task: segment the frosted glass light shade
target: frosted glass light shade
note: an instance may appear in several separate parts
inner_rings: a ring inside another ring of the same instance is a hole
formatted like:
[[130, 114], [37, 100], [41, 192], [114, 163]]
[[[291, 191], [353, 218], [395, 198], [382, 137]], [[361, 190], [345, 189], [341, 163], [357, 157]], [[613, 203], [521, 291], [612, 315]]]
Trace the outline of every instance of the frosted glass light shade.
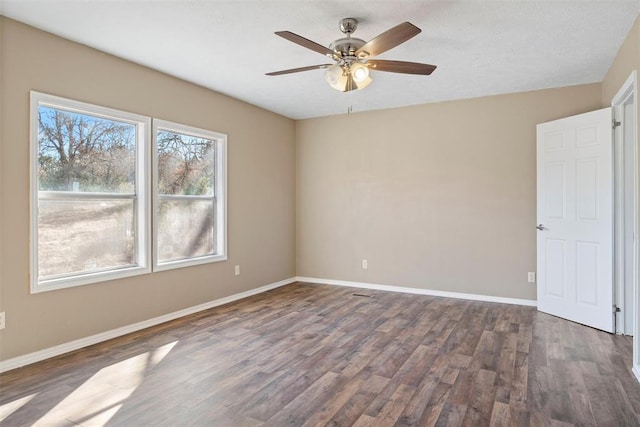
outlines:
[[335, 64], [325, 70], [325, 79], [329, 84], [333, 88], [340, 91], [344, 91], [347, 83], [347, 78], [342, 68], [339, 65]]
[[363, 80], [359, 82], [357, 81], [355, 82], [358, 90], [361, 90], [365, 88], [372, 82], [372, 78], [368, 76]]
[[[335, 64], [325, 70], [325, 79], [332, 88], [343, 92], [346, 90], [349, 83], [349, 77], [351, 77], [351, 84], [355, 85], [356, 89], [360, 90], [368, 86], [373, 81], [369, 75], [369, 69], [365, 65], [359, 64], [355, 64], [349, 68], [344, 68], [337, 64]], [[350, 72], [350, 76], [346, 75]]]
[[369, 78], [369, 68], [361, 64], [356, 64], [351, 67], [351, 71], [354, 81], [358, 84], [362, 82], [363, 82]]

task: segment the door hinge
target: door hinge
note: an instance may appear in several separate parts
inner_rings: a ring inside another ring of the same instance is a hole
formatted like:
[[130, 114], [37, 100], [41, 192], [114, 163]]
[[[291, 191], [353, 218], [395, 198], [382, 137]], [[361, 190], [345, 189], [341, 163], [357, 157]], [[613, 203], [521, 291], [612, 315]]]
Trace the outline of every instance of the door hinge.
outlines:
[[616, 313], [621, 312], [620, 306], [619, 308], [617, 305], [613, 305], [613, 312]]
[[616, 119], [612, 119], [612, 129], [614, 129], [619, 126], [621, 126], [621, 122], [619, 121], [614, 120]]

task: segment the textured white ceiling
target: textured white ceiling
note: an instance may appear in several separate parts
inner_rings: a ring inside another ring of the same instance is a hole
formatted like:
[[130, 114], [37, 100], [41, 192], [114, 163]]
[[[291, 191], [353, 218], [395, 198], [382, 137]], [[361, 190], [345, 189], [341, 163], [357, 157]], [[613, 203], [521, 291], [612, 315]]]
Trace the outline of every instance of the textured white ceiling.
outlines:
[[[295, 119], [345, 113], [351, 105], [354, 112], [595, 82], [601, 81], [640, 10], [640, 0], [578, 1], [488, 1], [345, 0], [339, 1], [244, 1], [191, 0], [179, 1], [154, 0], [142, 1], [86, 0], [0, 0], [2, 14], [58, 35], [198, 84]], [[354, 36], [367, 40], [401, 22], [408, 21], [422, 29], [422, 33], [400, 46], [383, 54], [378, 58], [422, 62], [437, 65], [438, 69], [430, 76], [405, 75], [373, 71], [373, 84], [361, 91], [337, 92], [325, 83], [322, 70], [273, 77], [265, 76], [265, 72], [325, 63], [328, 58], [273, 35], [274, 31], [289, 30], [324, 45], [342, 36], [337, 24], [342, 17], [355, 17], [361, 22]]]

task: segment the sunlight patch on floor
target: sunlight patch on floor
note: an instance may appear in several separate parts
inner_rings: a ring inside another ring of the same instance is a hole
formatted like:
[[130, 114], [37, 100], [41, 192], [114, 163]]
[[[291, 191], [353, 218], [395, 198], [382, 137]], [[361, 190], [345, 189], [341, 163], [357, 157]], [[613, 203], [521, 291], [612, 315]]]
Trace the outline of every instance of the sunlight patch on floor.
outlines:
[[34, 424], [36, 426], [48, 426], [57, 424], [65, 420], [93, 426], [103, 426], [112, 418], [123, 405], [128, 398], [142, 382], [147, 372], [156, 365], [168, 354], [178, 341], [174, 341], [151, 352], [144, 353], [103, 368], [82, 384]]
[[117, 412], [124, 404], [119, 404], [111, 408], [106, 409], [101, 412], [90, 418], [84, 419], [82, 422], [82, 426], [92, 427], [95, 426], [105, 426], [108, 422]]
[[30, 401], [34, 397], [38, 394], [36, 393], [29, 395], [4, 404], [0, 406], [0, 423], [4, 420], [10, 415], [16, 411]]

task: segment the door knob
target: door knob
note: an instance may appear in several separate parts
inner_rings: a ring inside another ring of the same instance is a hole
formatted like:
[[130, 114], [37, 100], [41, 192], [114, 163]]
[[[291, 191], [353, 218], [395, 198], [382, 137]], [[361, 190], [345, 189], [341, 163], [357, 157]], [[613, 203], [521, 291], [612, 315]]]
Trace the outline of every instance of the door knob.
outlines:
[[545, 228], [543, 224], [540, 224], [535, 227], [539, 230], [544, 230]]

